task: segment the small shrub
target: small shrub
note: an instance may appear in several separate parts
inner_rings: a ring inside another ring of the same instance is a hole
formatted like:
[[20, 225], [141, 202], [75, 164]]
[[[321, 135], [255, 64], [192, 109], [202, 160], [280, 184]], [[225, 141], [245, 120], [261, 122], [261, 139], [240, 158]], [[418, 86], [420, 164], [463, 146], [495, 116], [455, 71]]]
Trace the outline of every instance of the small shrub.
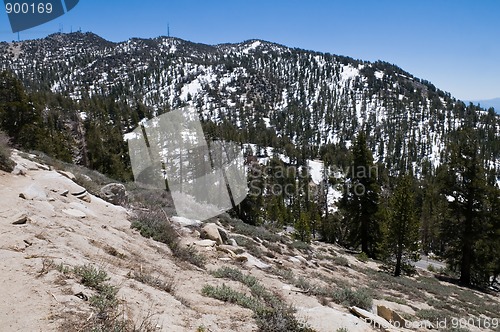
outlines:
[[158, 275], [158, 277], [154, 277], [150, 274], [144, 273], [136, 273], [134, 272], [132, 276], [133, 279], [157, 289], [164, 291], [168, 293], [172, 293], [174, 291], [175, 285], [173, 281], [172, 280], [166, 281], [162, 280]]
[[131, 227], [136, 229], [145, 237], [152, 238], [156, 241], [167, 244], [175, 257], [183, 261], [186, 261], [198, 267], [203, 268], [205, 264], [205, 258], [199, 254], [194, 247], [185, 247], [180, 245], [179, 236], [178, 232], [171, 223], [166, 214], [159, 208], [148, 211], [137, 211], [135, 220], [132, 223]]
[[347, 307], [354, 306], [369, 310], [372, 306], [373, 301], [371, 294], [368, 289], [363, 288], [355, 290], [348, 288], [341, 288], [334, 291], [331, 295], [333, 301], [338, 304], [341, 304]]
[[423, 320], [428, 320], [432, 322], [435, 321], [442, 320], [445, 318], [442, 313], [436, 310], [432, 309], [421, 309], [416, 312], [416, 316]]
[[7, 172], [12, 172], [14, 168], [15, 164], [10, 158], [11, 152], [11, 150], [9, 146], [10, 141], [8, 137], [4, 132], [0, 131], [0, 170]]
[[245, 294], [235, 291], [224, 285], [222, 287], [204, 286], [202, 293], [206, 296], [217, 298], [225, 301], [239, 304], [239, 305], [253, 310], [256, 317], [257, 324], [261, 332], [281, 331], [300, 332], [314, 332], [304, 322], [300, 322], [294, 317], [295, 308], [285, 305], [281, 299], [270, 292], [253, 276], [243, 274], [240, 270], [228, 267], [224, 267], [212, 272], [212, 275], [221, 278], [226, 278], [234, 281], [238, 281], [247, 286], [251, 290], [252, 297], [246, 296]]
[[224, 284], [221, 286], [217, 286], [205, 285], [202, 289], [202, 294], [205, 296], [210, 297], [226, 302], [237, 304], [245, 308], [251, 309], [253, 311], [259, 311], [263, 310], [263, 305], [258, 301], [255, 298], [247, 296], [240, 292], [236, 291], [229, 287]]
[[305, 242], [299, 240], [295, 240], [297, 241], [294, 241], [290, 244], [287, 246], [291, 249], [296, 249], [302, 252], [305, 252], [310, 251], [310, 245]]
[[349, 262], [346, 257], [341, 256], [337, 256], [333, 258], [333, 262], [338, 265], [341, 266], [348, 267], [350, 266]]
[[94, 266], [89, 264], [81, 266], [74, 268], [74, 273], [81, 278], [81, 282], [83, 285], [94, 289], [100, 291], [106, 281], [109, 280], [107, 273], [103, 270], [98, 269]]
[[369, 259], [369, 258], [365, 252], [360, 252], [362, 253], [358, 254], [356, 258], [360, 261], [364, 263], [366, 263]]

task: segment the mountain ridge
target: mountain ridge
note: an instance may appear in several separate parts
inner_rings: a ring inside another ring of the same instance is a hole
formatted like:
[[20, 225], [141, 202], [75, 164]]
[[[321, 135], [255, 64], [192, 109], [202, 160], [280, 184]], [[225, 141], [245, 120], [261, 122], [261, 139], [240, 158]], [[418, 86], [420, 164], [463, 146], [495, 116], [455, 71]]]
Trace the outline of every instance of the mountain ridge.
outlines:
[[[441, 90], [426, 80], [417, 78], [400, 68], [383, 61], [371, 62], [331, 54], [298, 49], [256, 39], [252, 39], [239, 43], [211, 45], [189, 42], [173, 37], [160, 37], [152, 39], [135, 38], [119, 43], [108, 42], [93, 33], [54, 34], [46, 38], [14, 44], [0, 44], [0, 68], [12, 70], [17, 73], [28, 88], [34, 90], [47, 89], [79, 101], [95, 96], [105, 96], [124, 103], [132, 109], [146, 107], [151, 117], [170, 109], [188, 106], [197, 108], [205, 120], [217, 123], [225, 122], [235, 131], [240, 132], [237, 139], [263, 146], [275, 145], [282, 151], [288, 143], [297, 147], [308, 145], [308, 158], [317, 158], [320, 148], [332, 144], [349, 147], [354, 135], [360, 130], [367, 131], [370, 147], [377, 162], [386, 164], [389, 169], [396, 164], [410, 164], [419, 173], [422, 161], [426, 160], [434, 167], [438, 166], [442, 157], [441, 153], [448, 139], [448, 133], [463, 125], [467, 113], [478, 110], [481, 120], [477, 123], [485, 131], [500, 132], [499, 116], [491, 115], [479, 108], [469, 110], [467, 105]], [[138, 122], [123, 127], [123, 133], [132, 130]], [[12, 46], [17, 45], [17, 55], [13, 55]], [[498, 158], [499, 152], [495, 148], [494, 157]], [[499, 138], [493, 134], [488, 140]]]

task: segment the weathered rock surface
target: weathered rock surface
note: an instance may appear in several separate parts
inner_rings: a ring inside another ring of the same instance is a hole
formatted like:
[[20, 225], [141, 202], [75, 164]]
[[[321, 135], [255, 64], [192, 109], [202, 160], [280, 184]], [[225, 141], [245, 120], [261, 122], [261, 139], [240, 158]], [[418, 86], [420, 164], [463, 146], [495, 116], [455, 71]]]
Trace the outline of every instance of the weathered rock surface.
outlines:
[[201, 233], [201, 237], [204, 239], [209, 239], [215, 241], [218, 245], [223, 244], [223, 241], [219, 231], [219, 227], [215, 224], [213, 223], [208, 223], [203, 226]]
[[175, 217], [171, 217], [172, 222], [173, 222], [183, 227], [192, 226], [199, 226], [201, 225], [201, 221], [178, 216], [173, 216]]
[[22, 190], [23, 191], [19, 194], [19, 198], [20, 197], [27, 200], [32, 200], [43, 201], [47, 200], [47, 196], [44, 190], [37, 185], [33, 184]]
[[105, 186], [100, 190], [101, 194], [104, 199], [112, 204], [117, 205], [119, 205], [125, 202], [126, 202], [128, 194], [124, 185], [122, 184], [116, 183], [112, 183]]
[[87, 215], [83, 212], [79, 210], [73, 209], [66, 209], [62, 210], [62, 212], [70, 216], [78, 218], [85, 218]]

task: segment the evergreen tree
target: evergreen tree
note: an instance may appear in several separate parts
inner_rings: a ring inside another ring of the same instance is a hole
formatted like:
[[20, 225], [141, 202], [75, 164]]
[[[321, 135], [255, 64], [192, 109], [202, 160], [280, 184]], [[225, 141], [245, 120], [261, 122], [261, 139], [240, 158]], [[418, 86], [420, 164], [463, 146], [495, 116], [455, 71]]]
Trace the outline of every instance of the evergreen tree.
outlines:
[[345, 185], [344, 194], [340, 203], [344, 221], [348, 225], [349, 233], [349, 241], [352, 246], [356, 247], [361, 245], [361, 250], [371, 257], [376, 257], [377, 244], [380, 240], [380, 231], [376, 216], [378, 205], [378, 199], [380, 188], [377, 182], [377, 170], [373, 163], [373, 157], [371, 152], [368, 148], [365, 134], [360, 131], [352, 147], [353, 162]]
[[305, 212], [301, 212], [299, 217], [296, 221], [294, 226], [295, 230], [295, 237], [299, 240], [306, 243], [310, 242], [311, 238], [311, 234], [310, 219], [309, 215]]
[[419, 232], [420, 224], [416, 214], [415, 201], [413, 193], [414, 189], [412, 176], [408, 175], [401, 177], [395, 190], [390, 199], [389, 204], [388, 217], [384, 245], [387, 249], [390, 258], [395, 260], [394, 265], [394, 275], [400, 277], [403, 265], [405, 260], [417, 260], [419, 247], [418, 243], [419, 239]]
[[470, 285], [473, 281], [473, 268], [483, 269], [484, 267], [478, 265], [477, 247], [484, 236], [487, 225], [485, 218], [485, 205], [487, 201], [486, 173], [483, 167], [484, 163], [480, 154], [481, 148], [475, 131], [469, 127], [458, 131], [456, 137], [448, 147], [447, 175], [443, 193], [448, 199], [451, 213], [447, 223], [443, 224], [443, 231], [448, 241], [446, 256], [452, 268], [459, 266], [461, 284]]

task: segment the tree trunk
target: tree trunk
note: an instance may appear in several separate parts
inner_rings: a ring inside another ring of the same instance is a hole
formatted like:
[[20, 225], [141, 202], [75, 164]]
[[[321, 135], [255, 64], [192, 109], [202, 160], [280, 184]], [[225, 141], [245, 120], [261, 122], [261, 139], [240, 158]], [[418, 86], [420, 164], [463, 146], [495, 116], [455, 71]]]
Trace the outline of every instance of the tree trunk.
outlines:
[[394, 276], [397, 277], [401, 275], [401, 270], [402, 258], [402, 254], [400, 253], [397, 254]]

